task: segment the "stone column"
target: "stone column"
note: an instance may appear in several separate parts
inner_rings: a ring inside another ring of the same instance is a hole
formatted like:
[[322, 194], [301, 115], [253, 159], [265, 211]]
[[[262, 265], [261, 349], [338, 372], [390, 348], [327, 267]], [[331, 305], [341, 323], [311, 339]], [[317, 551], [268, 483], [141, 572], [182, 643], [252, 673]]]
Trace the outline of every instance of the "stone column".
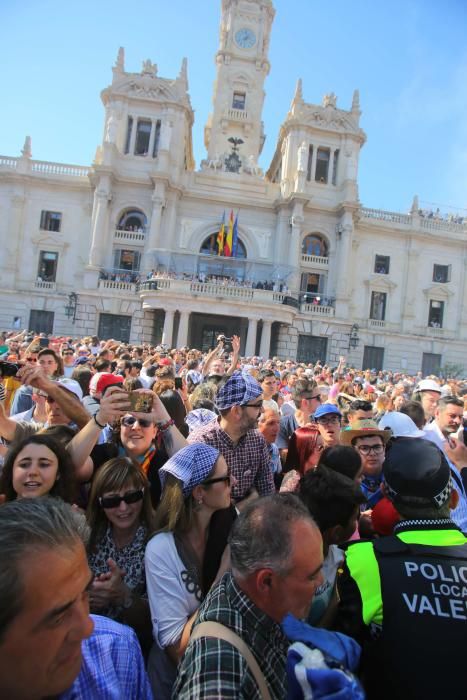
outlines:
[[315, 174], [317, 158], [317, 154], [318, 146], [314, 143], [312, 143], [313, 147], [312, 156], [311, 169], [311, 173], [310, 182], [314, 182], [315, 180]]
[[101, 267], [103, 264], [104, 253], [107, 252], [106, 248], [106, 244], [108, 224], [108, 210], [111, 197], [109, 190], [104, 184], [100, 184], [95, 190], [94, 199], [94, 203], [92, 219], [92, 238], [89, 261], [89, 264], [94, 267]]
[[128, 116], [132, 116], [133, 122], [132, 121], [132, 126], [130, 138], [129, 151], [129, 155], [134, 155], [137, 127], [137, 118], [134, 116], [130, 115]]
[[[402, 304], [401, 312], [402, 332], [411, 333], [414, 331], [414, 324], [416, 324], [416, 312], [417, 298], [419, 295], [418, 274], [419, 264], [419, 250], [413, 248], [411, 242], [410, 247], [407, 253], [406, 260], [405, 292], [401, 300]], [[420, 326], [427, 326], [428, 318], [421, 318]]]
[[[338, 314], [342, 314], [346, 318], [349, 298], [349, 284], [351, 277], [348, 272], [351, 268], [352, 242], [352, 237], [353, 227], [351, 223], [345, 223], [340, 228], [340, 240], [338, 237], [337, 250], [337, 255], [336, 296], [337, 302], [341, 305], [340, 312], [338, 309]], [[343, 309], [342, 305], [346, 306]]]
[[155, 120], [151, 120], [151, 130], [149, 143], [148, 148], [148, 158], [152, 159], [153, 155], [154, 142], [155, 138], [156, 126], [156, 122]]
[[294, 214], [291, 218], [291, 228], [289, 244], [289, 264], [292, 269], [292, 271], [288, 281], [289, 290], [294, 293], [299, 292], [300, 284], [299, 274], [301, 255], [301, 240], [302, 226], [304, 219], [302, 215]]
[[174, 314], [174, 310], [166, 310], [165, 315], [161, 344], [172, 347], [173, 332]]
[[188, 331], [190, 315], [190, 312], [184, 311], [180, 311], [180, 318], [178, 331], [177, 344], [177, 348], [183, 347], [187, 345], [188, 337]]
[[272, 321], [266, 320], [263, 319], [261, 340], [260, 347], [260, 356], [265, 359], [269, 358], [270, 354], [271, 330]]
[[257, 324], [258, 320], [253, 318], [249, 318], [249, 322], [246, 343], [245, 354], [248, 358], [255, 354], [256, 341], [257, 329]]
[[[23, 234], [23, 222], [26, 197], [22, 194], [16, 193], [12, 196], [8, 222], [8, 234], [2, 242], [3, 244], [0, 250], [0, 272], [3, 286], [14, 288], [14, 283], [17, 270], [18, 256], [22, 256]], [[34, 281], [37, 274], [37, 268], [34, 272]]]

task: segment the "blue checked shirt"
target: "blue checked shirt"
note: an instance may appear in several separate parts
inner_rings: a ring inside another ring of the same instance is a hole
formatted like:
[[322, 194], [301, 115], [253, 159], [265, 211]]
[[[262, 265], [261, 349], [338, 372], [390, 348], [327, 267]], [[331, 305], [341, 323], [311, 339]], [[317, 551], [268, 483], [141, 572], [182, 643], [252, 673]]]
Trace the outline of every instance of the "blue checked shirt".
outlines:
[[69, 690], [59, 696], [60, 700], [154, 700], [145, 669], [140, 647], [134, 631], [129, 627], [122, 625], [102, 616], [92, 615], [95, 627], [92, 635], [82, 643], [82, 652], [83, 658], [80, 673]]

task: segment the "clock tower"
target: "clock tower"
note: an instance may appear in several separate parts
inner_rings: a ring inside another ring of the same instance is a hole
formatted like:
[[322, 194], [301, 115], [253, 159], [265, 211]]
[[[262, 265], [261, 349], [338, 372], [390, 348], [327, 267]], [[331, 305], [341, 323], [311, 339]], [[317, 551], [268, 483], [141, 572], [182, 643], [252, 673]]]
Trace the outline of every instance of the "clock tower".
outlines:
[[264, 82], [269, 72], [268, 51], [271, 27], [275, 12], [271, 0], [222, 0], [222, 12], [219, 48], [216, 55], [217, 73], [214, 85], [213, 110], [208, 119], [205, 129], [205, 143], [208, 153], [208, 163], [214, 164], [216, 168], [233, 172], [250, 171], [255, 168], [265, 140], [261, 118], [264, 96]]

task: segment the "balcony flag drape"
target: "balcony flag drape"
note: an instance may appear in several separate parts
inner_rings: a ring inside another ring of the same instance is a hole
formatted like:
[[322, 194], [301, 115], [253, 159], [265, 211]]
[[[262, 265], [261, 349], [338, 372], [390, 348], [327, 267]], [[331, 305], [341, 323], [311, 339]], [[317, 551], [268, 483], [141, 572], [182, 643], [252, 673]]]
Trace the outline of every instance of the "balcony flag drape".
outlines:
[[222, 255], [224, 250], [225, 225], [225, 210], [224, 210], [221, 224], [217, 237], [218, 255]]
[[232, 257], [233, 233], [233, 226], [234, 222], [233, 217], [233, 210], [231, 210], [229, 219], [229, 223], [227, 233], [225, 238], [224, 247], [224, 256], [228, 257]]
[[238, 243], [238, 213], [236, 214], [233, 226], [233, 231], [232, 252], [232, 257], [236, 257], [237, 255]]

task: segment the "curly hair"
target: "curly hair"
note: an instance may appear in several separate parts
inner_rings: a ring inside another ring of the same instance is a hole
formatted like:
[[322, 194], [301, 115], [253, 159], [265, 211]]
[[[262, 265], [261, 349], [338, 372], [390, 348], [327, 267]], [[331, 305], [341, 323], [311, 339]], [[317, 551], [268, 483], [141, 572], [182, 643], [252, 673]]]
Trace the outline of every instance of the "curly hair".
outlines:
[[74, 471], [74, 466], [72, 460], [63, 443], [49, 435], [45, 433], [37, 433], [27, 437], [20, 441], [12, 443], [5, 459], [2, 473], [0, 479], [0, 493], [5, 494], [7, 502], [17, 499], [17, 494], [13, 487], [13, 470], [14, 464], [18, 456], [25, 447], [31, 444], [43, 445], [53, 452], [57, 458], [58, 462], [58, 478], [52, 487], [49, 493], [50, 496], [58, 497], [68, 503], [73, 503], [77, 492], [77, 486]]

